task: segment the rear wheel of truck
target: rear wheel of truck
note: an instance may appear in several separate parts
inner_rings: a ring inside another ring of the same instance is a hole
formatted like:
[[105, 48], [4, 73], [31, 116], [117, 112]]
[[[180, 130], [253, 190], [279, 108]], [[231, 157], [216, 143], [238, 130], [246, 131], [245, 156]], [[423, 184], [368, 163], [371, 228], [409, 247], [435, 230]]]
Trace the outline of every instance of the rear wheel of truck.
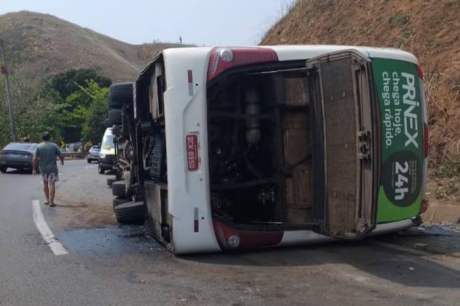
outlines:
[[121, 198], [114, 198], [113, 203], [113, 208], [117, 221], [121, 224], [143, 224], [145, 220], [146, 214], [146, 208], [144, 202], [132, 202], [127, 199]]
[[113, 209], [115, 209], [115, 207], [121, 204], [125, 203], [130, 202], [130, 200], [125, 198], [120, 198], [116, 197], [114, 198], [113, 199]]
[[113, 181], [112, 184], [112, 194], [116, 197], [121, 198], [125, 198], [127, 193], [126, 190], [126, 185], [124, 181]]
[[7, 167], [0, 167], [0, 172], [2, 173], [6, 173], [7, 171]]
[[129, 103], [132, 102], [133, 98], [133, 83], [116, 83], [118, 84], [114, 84], [110, 87], [109, 100], [109, 108], [116, 109], [120, 109], [125, 103]]
[[107, 185], [110, 187], [112, 187], [113, 182], [117, 181], [117, 178], [108, 178], [107, 181]]

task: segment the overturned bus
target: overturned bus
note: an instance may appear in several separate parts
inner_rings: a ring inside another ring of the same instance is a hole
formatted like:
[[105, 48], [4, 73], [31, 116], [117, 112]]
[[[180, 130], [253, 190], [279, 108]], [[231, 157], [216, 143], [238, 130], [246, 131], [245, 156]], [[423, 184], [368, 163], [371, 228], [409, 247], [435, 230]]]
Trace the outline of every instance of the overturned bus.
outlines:
[[185, 48], [164, 50], [148, 65], [135, 82], [116, 84], [111, 87], [109, 116], [117, 139], [118, 181], [113, 182], [114, 210], [118, 220], [123, 223], [147, 222], [156, 237], [175, 254], [270, 247], [337, 239], [359, 239], [373, 234], [404, 229], [420, 222], [425, 185], [428, 130], [422, 72], [414, 55], [400, 50], [367, 47], [306, 45], [302, 46], [268, 46], [241, 48]]

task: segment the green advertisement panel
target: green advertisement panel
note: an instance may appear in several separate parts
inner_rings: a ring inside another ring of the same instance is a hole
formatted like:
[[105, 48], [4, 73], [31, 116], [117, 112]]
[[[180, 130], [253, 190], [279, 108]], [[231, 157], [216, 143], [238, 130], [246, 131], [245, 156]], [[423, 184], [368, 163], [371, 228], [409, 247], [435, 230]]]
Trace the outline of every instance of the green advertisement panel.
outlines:
[[420, 89], [420, 78], [418, 77], [416, 64], [398, 60], [373, 58], [372, 63], [374, 80], [380, 105], [380, 121], [381, 173], [378, 199], [377, 222], [382, 223], [402, 220], [416, 216], [420, 210], [424, 168], [423, 163], [424, 159], [423, 136], [423, 102]]

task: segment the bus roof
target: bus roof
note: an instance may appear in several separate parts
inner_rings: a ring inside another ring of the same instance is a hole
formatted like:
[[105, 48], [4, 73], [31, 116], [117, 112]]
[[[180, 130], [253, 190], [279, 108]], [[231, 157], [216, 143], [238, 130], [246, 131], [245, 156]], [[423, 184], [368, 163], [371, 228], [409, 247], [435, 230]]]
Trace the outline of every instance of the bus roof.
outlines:
[[[229, 46], [228, 48], [238, 48], [257, 47], [270, 48], [276, 52], [280, 61], [297, 60], [308, 59], [328, 53], [352, 49], [357, 50], [367, 57], [374, 58], [390, 58], [414, 63], [418, 64], [416, 57], [409, 52], [394, 48], [382, 48], [362, 46], [332, 45], [271, 45], [267, 46], [237, 46], [233, 47]], [[189, 47], [185, 48], [174, 48], [166, 49], [162, 52], [166, 57], [183, 56], [188, 53], [192, 54], [202, 53], [203, 56], [207, 56], [214, 47]]]

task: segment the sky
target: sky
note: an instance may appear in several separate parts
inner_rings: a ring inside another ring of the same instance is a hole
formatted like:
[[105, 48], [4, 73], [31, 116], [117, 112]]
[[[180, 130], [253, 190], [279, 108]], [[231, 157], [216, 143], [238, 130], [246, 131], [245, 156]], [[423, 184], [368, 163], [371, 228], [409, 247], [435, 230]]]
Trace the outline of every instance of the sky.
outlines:
[[208, 45], [253, 45], [258, 44], [267, 30], [286, 13], [295, 0], [157, 0], [11, 0], [0, 0], [0, 15], [10, 12], [25, 10], [50, 14], [120, 40], [134, 44], [157, 42], [178, 42], [181, 36], [184, 44]]

